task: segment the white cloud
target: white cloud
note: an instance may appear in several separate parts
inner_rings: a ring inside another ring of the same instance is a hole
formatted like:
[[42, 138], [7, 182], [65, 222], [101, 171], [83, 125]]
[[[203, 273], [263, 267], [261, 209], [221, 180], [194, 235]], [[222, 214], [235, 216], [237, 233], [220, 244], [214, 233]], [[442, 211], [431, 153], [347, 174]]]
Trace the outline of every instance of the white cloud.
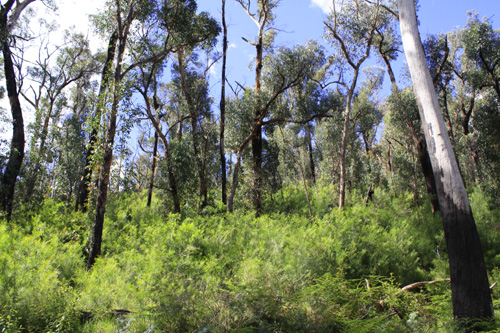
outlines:
[[319, 7], [325, 14], [329, 14], [331, 12], [332, 8], [332, 0], [311, 0], [311, 5], [314, 7]]

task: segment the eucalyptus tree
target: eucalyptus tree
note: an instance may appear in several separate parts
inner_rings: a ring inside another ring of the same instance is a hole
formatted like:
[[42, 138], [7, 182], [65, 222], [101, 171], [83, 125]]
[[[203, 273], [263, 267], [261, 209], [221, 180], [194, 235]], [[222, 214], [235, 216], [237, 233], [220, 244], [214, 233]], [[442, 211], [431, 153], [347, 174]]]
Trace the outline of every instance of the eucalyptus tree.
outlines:
[[[127, 1], [115, 0], [108, 3], [110, 11], [106, 20], [112, 19], [113, 31], [111, 39], [117, 38], [117, 51], [113, 72], [109, 74], [113, 84], [109, 88], [110, 101], [109, 111], [106, 115], [108, 122], [106, 126], [105, 135], [103, 142], [102, 161], [98, 178], [97, 195], [95, 213], [89, 254], [87, 267], [91, 269], [97, 257], [101, 254], [102, 233], [108, 192], [108, 186], [110, 179], [110, 173], [113, 157], [113, 147], [115, 139], [119, 106], [122, 95], [122, 81], [124, 77], [124, 72], [122, 72], [123, 62], [130, 30], [134, 22], [146, 15], [149, 8], [147, 0], [129, 0]], [[107, 108], [107, 104], [105, 100], [99, 100], [99, 108]]]
[[[200, 206], [204, 207], [208, 201], [207, 156], [208, 148], [210, 144], [206, 124], [210, 121], [211, 115], [210, 107], [211, 101], [208, 95], [208, 86], [206, 76], [212, 63], [203, 69], [197, 53], [198, 49], [210, 50], [215, 44], [220, 28], [215, 20], [204, 12], [196, 14], [197, 7], [195, 1], [172, 1], [163, 9], [165, 14], [161, 25], [154, 27], [152, 22], [137, 36], [138, 46], [132, 50], [132, 56], [138, 64], [135, 69], [134, 87], [142, 95], [144, 103], [143, 111], [152, 123], [156, 133], [163, 144], [170, 190], [174, 203], [174, 211], [179, 213], [181, 206], [181, 192], [180, 183], [177, 179], [182, 176], [176, 169], [175, 162], [181, 160], [175, 156], [175, 147], [171, 144], [184, 139], [183, 135], [185, 122], [190, 120], [191, 128], [187, 131], [191, 134], [194, 157], [197, 167], [199, 190], [201, 201]], [[158, 94], [158, 83], [162, 78], [169, 55], [175, 55], [176, 59], [172, 72], [172, 82], [167, 85], [169, 92], [170, 101], [164, 100]], [[172, 114], [168, 109], [171, 104], [176, 104], [176, 120], [172, 120]], [[167, 124], [167, 130], [162, 129], [162, 123]], [[191, 179], [182, 183], [184, 184], [193, 180]], [[181, 149], [186, 153], [185, 148]]]
[[[299, 84], [283, 93], [279, 99], [277, 104], [272, 111], [273, 117], [264, 124], [277, 124], [280, 126], [289, 126], [292, 132], [300, 136], [304, 140], [300, 144], [293, 139], [287, 137], [285, 141], [290, 141], [294, 143], [293, 146], [306, 149], [303, 154], [307, 159], [306, 167], [304, 169], [308, 179], [314, 184], [316, 183], [318, 170], [317, 163], [316, 150], [313, 144], [317, 144], [316, 140], [314, 139], [316, 124], [326, 118], [333, 118], [332, 113], [337, 113], [341, 102], [336, 94], [332, 91], [323, 86], [325, 79], [325, 67], [327, 64], [324, 48], [320, 46], [315, 42], [309, 42], [306, 46], [312, 49], [316, 49], [316, 54], [311, 56], [317, 60], [316, 69], [313, 76], [307, 76], [302, 79]], [[289, 149], [293, 152], [293, 148], [282, 146], [283, 151]], [[277, 142], [283, 142], [283, 139], [278, 139]]]
[[[481, 154], [489, 154], [483, 150], [480, 154], [481, 141], [485, 138], [475, 124], [479, 115], [484, 120], [489, 117], [494, 118], [495, 112], [489, 112], [489, 108], [482, 109], [486, 104], [482, 102], [486, 96], [494, 95], [499, 100], [500, 72], [500, 57], [497, 52], [500, 45], [500, 32], [493, 30], [490, 20], [485, 19], [481, 22], [478, 18], [478, 13], [469, 13], [468, 23], [465, 27], [450, 34], [445, 43], [449, 39], [451, 45], [448, 58], [446, 63], [450, 79], [444, 82], [447, 89], [454, 88], [449, 99], [442, 98], [446, 118], [452, 128], [452, 135], [456, 137], [453, 141], [455, 148], [463, 151], [462, 168], [468, 171], [465, 175], [469, 175], [472, 182], [476, 182], [476, 173], [481, 173], [480, 166]], [[426, 43], [427, 48], [435, 54], [440, 49], [438, 43]], [[484, 126], [481, 130], [487, 130]], [[453, 84], [445, 84], [449, 82]]]
[[12, 211], [15, 189], [17, 178], [22, 165], [25, 152], [25, 143], [24, 122], [23, 115], [19, 98], [18, 79], [16, 75], [11, 46], [14, 45], [16, 38], [13, 32], [20, 17], [24, 9], [35, 0], [26, 0], [22, 1], [9, 0], [0, 2], [0, 39], [2, 50], [6, 88], [11, 110], [13, 129], [13, 134], [10, 146], [9, 158], [3, 171], [2, 169], [0, 189], [0, 209], [10, 218]]
[[252, 0], [236, 0], [241, 6], [256, 25], [258, 30], [256, 38], [253, 42], [243, 38], [243, 39], [256, 48], [255, 69], [255, 81], [254, 90], [256, 98], [256, 102], [254, 105], [254, 116], [255, 128], [253, 136], [251, 139], [252, 155], [254, 177], [253, 192], [253, 199], [254, 207], [259, 215], [262, 209], [262, 195], [261, 191], [262, 183], [262, 160], [263, 148], [262, 125], [257, 123], [262, 116], [262, 112], [265, 108], [265, 101], [261, 100], [260, 92], [261, 88], [261, 81], [265, 49], [270, 47], [270, 42], [273, 38], [275, 31], [271, 28], [274, 18], [273, 10], [279, 5], [279, 0], [255, 0], [255, 9], [252, 9]]
[[101, 72], [100, 85], [96, 106], [94, 107], [93, 122], [91, 122], [89, 140], [85, 157], [85, 165], [78, 192], [76, 199], [75, 209], [77, 212], [80, 208], [83, 212], [87, 210], [87, 203], [90, 193], [89, 189], [93, 174], [93, 168], [92, 164], [94, 157], [94, 151], [98, 138], [103, 108], [101, 106], [105, 99], [109, 83], [111, 78], [114, 61], [116, 54], [116, 50], [118, 39], [118, 31], [114, 30], [110, 35], [107, 48], [106, 58]]
[[[414, 195], [415, 200], [418, 200], [418, 182], [413, 151], [417, 152], [420, 168], [425, 180], [426, 189], [431, 198], [431, 203], [432, 211], [435, 212], [439, 210], [439, 204], [437, 198], [436, 187], [431, 165], [428, 151], [418, 115], [413, 106], [416, 105], [411, 97], [405, 90], [399, 87], [391, 63], [397, 60], [401, 45], [401, 39], [397, 29], [397, 9], [392, 5], [383, 7], [389, 15], [389, 20], [386, 25], [377, 28], [374, 46], [377, 51], [380, 58], [385, 65], [392, 87], [392, 92], [387, 105], [391, 113], [387, 120], [393, 125], [390, 136], [403, 136], [399, 138], [393, 138], [385, 137], [392, 143], [400, 143], [395, 147], [400, 147], [406, 150], [406, 156], [411, 156], [410, 160], [403, 161], [394, 167], [404, 171], [413, 170], [410, 178], [402, 176], [407, 179], [413, 179]], [[439, 55], [433, 56], [436, 71], [434, 78], [435, 81], [440, 77], [444, 79], [443, 72], [443, 64]], [[405, 164], [409, 163], [413, 166], [409, 168], [398, 168]], [[446, 98], [446, 84], [444, 84], [442, 91]], [[411, 140], [407, 141], [408, 137], [407, 134], [410, 135]]]
[[[233, 168], [231, 189], [228, 198], [228, 210], [233, 211], [234, 198], [238, 185], [241, 162], [248, 144], [257, 136], [261, 135], [264, 126], [290, 120], [277, 112], [282, 95], [290, 89], [299, 85], [307, 78], [312, 78], [322, 65], [322, 51], [315, 42], [302, 46], [297, 46], [292, 49], [281, 47], [265, 59], [266, 63], [262, 73], [262, 86], [259, 90], [259, 95], [252, 94], [249, 90], [245, 91], [242, 98], [232, 102], [232, 112], [239, 111], [231, 115], [232, 121], [230, 134], [234, 137], [229, 143], [236, 154], [236, 161]], [[254, 117], [257, 104], [259, 117]], [[252, 148], [252, 161], [254, 164], [254, 152]]]
[[[108, 51], [108, 59], [111, 63], [107, 62], [102, 73], [106, 81], [98, 105], [103, 110], [110, 109], [106, 114], [107, 124], [104, 136], [100, 172], [97, 182], [97, 196], [94, 221], [87, 268], [91, 267], [101, 252], [102, 234], [110, 175], [120, 102], [125, 92], [131, 93], [125, 90], [124, 80], [125, 76], [141, 66], [160, 63], [174, 50], [183, 45], [192, 45], [198, 43], [213, 41], [218, 31], [218, 24], [205, 13], [196, 15], [196, 2], [188, 0], [154, 1], [150, 0], [115, 0], [109, 2], [109, 9], [95, 19], [98, 28], [111, 35]], [[131, 53], [131, 63], [125, 65], [124, 58], [126, 49]], [[161, 137], [161, 128], [158, 122], [153, 122], [155, 129]], [[180, 201], [175, 199], [175, 211], [180, 211]], [[160, 39], [157, 32], [163, 32]], [[148, 32], [147, 36], [143, 34], [144, 30]]]
[[220, 108], [220, 126], [219, 143], [221, 167], [221, 197], [223, 204], [227, 204], [227, 172], [226, 167], [225, 144], [225, 129], [226, 107], [226, 95], [225, 91], [226, 83], [226, 70], [227, 58], [228, 40], [227, 35], [228, 35], [226, 19], [226, 0], [222, 0], [222, 8], [221, 12], [222, 20], [223, 37], [222, 46], [223, 50], [222, 61], [221, 86]]
[[[280, 109], [286, 110], [288, 114], [278, 116], [283, 117], [281, 122], [285, 124], [287, 123], [294, 124], [297, 131], [301, 134], [304, 141], [302, 145], [305, 149], [304, 154], [307, 158], [307, 169], [310, 181], [315, 185], [319, 172], [315, 155], [314, 139], [316, 127], [316, 123], [321, 121], [324, 118], [328, 118], [332, 117], [331, 113], [336, 112], [340, 102], [330, 90], [324, 89], [316, 82], [316, 77], [311, 80], [304, 80], [303, 84], [290, 90], [282, 99], [286, 105]], [[287, 147], [282, 148], [287, 150]]]
[[199, 55], [195, 53], [184, 47], [179, 47], [177, 51], [177, 59], [176, 70], [174, 74], [174, 81], [181, 91], [185, 103], [190, 117], [191, 126], [190, 131], [192, 139], [192, 144], [194, 156], [197, 168], [200, 200], [200, 210], [208, 205], [208, 181], [207, 177], [208, 159], [208, 154], [210, 143], [210, 125], [212, 117], [211, 110], [211, 100], [209, 96], [207, 75], [213, 63], [209, 63], [207, 67], [202, 72], [198, 69], [204, 66], [197, 65]]
[[498, 51], [500, 47], [500, 30], [494, 30], [489, 19], [480, 20], [477, 13], [473, 12], [469, 14], [467, 25], [459, 32], [465, 59], [470, 62], [476, 67], [474, 72], [469, 73], [469, 80], [478, 79], [481, 75], [482, 86], [492, 88], [500, 100], [500, 55]]
[[346, 3], [339, 1], [334, 1], [332, 11], [325, 21], [325, 37], [334, 49], [331, 59], [332, 68], [336, 77], [333, 82], [339, 85], [345, 94], [344, 124], [342, 134], [340, 153], [339, 208], [343, 208], [345, 204], [346, 178], [346, 157], [347, 147], [352, 136], [351, 121], [352, 104], [355, 98], [356, 89], [363, 65], [370, 55], [375, 39], [377, 29], [389, 23], [388, 13], [378, 4], [373, 4], [359, 0], [355, 0]]
[[455, 318], [460, 320], [468, 332], [482, 328], [478, 320], [493, 319], [494, 313], [490, 289], [480, 241], [467, 195], [441, 112], [436, 92], [427, 65], [418, 29], [414, 0], [398, 0], [398, 6], [402, 40], [413, 83], [416, 98], [420, 108], [420, 113], [436, 182], [438, 196], [447, 246], [450, 270], [453, 312]]
[[[403, 89], [393, 89], [392, 93], [386, 98], [384, 123], [385, 127], [383, 138], [390, 152], [391, 178], [395, 193], [400, 193], [406, 191], [411, 191], [414, 195], [414, 202], [419, 203], [419, 189], [421, 185], [419, 180], [421, 171], [425, 174], [424, 166], [427, 166], [422, 163], [422, 152], [425, 147], [425, 138], [421, 129], [421, 125], [418, 107], [414, 94], [410, 87]], [[435, 197], [431, 198], [431, 204], [432, 208], [439, 207], [437, 201], [437, 194], [434, 192]], [[432, 180], [432, 184], [434, 184], [434, 176], [430, 162], [428, 158], [428, 166]], [[429, 177], [425, 177], [426, 182]]]
[[[30, 151], [30, 162], [28, 166], [26, 185], [27, 190], [25, 200], [29, 202], [33, 193], [39, 186], [43, 193], [43, 175], [47, 172], [41, 168], [42, 164], [54, 159], [50, 155], [52, 150], [50, 146], [46, 147], [50, 135], [49, 130], [51, 126], [55, 129], [51, 132], [56, 132], [64, 109], [68, 108], [67, 101], [67, 92], [72, 85], [77, 85], [80, 80], [89, 81], [90, 77], [97, 71], [97, 65], [89, 48], [88, 40], [82, 34], [76, 34], [66, 31], [63, 44], [54, 46], [52, 50], [49, 41], [41, 44], [37, 60], [27, 68], [27, 73], [30, 80], [30, 86], [21, 91], [22, 96], [34, 110], [35, 120], [32, 126], [32, 135]], [[40, 184], [37, 183], [40, 178]]]
[[[163, 113], [163, 105], [160, 104], [157, 92], [156, 76], [161, 73], [161, 67], [159, 68], [157, 63], [151, 63], [148, 67], [142, 66], [138, 66], [134, 86], [135, 90], [139, 92], [143, 98], [144, 104], [144, 110], [146, 115], [153, 125], [155, 132], [155, 142], [154, 146], [152, 168], [151, 172], [153, 173], [150, 185], [150, 193], [152, 193], [156, 163], [155, 157], [158, 152], [158, 138], [163, 144], [164, 154], [164, 158], [166, 165], [169, 188], [173, 201], [173, 212], [178, 213], [181, 209], [181, 201], [178, 182], [174, 169], [174, 159], [172, 155], [170, 142], [171, 132], [180, 123], [176, 122], [171, 126], [167, 125], [167, 129], [163, 131], [162, 118], [166, 118], [167, 113]], [[148, 205], [150, 203], [148, 195]], [[151, 89], [153, 96], [151, 94]]]
[[352, 106], [352, 110], [353, 120], [352, 125], [355, 136], [364, 148], [364, 153], [360, 153], [362, 163], [358, 163], [356, 170], [360, 177], [357, 183], [358, 188], [368, 187], [367, 201], [372, 199], [374, 187], [379, 174], [374, 166], [378, 163], [373, 148], [376, 142], [376, 138], [383, 115], [381, 98], [379, 96], [382, 86], [384, 74], [383, 69], [376, 67], [368, 67], [363, 70], [365, 78], [361, 83]]

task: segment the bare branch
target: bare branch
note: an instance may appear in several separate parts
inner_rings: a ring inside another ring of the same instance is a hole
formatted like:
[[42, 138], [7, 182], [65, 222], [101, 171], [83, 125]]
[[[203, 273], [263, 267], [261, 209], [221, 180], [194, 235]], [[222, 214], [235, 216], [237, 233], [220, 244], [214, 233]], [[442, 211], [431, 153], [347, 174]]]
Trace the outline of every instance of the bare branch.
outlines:
[[[20, 0], [16, 0], [16, 6], [13, 11], [9, 17], [7, 24], [7, 28], [9, 32], [13, 29], [19, 18], [23, 10], [31, 3], [35, 1], [36, 0], [25, 0], [21, 2], [18, 1]], [[10, 6], [12, 6], [13, 1], [9, 0], [6, 4], [5, 6], [6, 7], [8, 12]]]

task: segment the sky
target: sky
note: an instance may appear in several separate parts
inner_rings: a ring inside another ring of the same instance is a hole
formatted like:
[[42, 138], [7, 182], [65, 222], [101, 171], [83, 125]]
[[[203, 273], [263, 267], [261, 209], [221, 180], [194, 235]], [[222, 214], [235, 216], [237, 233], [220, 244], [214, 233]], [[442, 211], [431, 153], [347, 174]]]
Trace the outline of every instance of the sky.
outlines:
[[[325, 44], [322, 38], [323, 32], [323, 22], [331, 7], [332, 0], [282, 0], [275, 13], [275, 26], [278, 30], [275, 45], [292, 47], [298, 44], [303, 44], [309, 39], [315, 39]], [[466, 12], [473, 10], [477, 11], [480, 17], [486, 17], [491, 20], [495, 29], [500, 29], [500, 0], [419, 0], [418, 16], [420, 23], [420, 32], [423, 39], [429, 34], [446, 33], [457, 27], [463, 27], [467, 21]], [[244, 86], [253, 86], [254, 74], [253, 70], [249, 67], [255, 55], [255, 48], [244, 41], [242, 37], [252, 41], [257, 33], [257, 27], [240, 6], [233, 0], [227, 0], [226, 12], [229, 36], [228, 64], [227, 71], [228, 79], [233, 85], [237, 82]], [[105, 46], [107, 41], [101, 40], [93, 34], [93, 30], [89, 25], [88, 15], [95, 13], [104, 6], [105, 0], [58, 0], [59, 13], [48, 12], [41, 1], [36, 1], [30, 5], [39, 15], [50, 21], [54, 21], [61, 27], [61, 31], [73, 25], [80, 31], [89, 36], [94, 51]], [[207, 11], [220, 22], [221, 18], [221, 0], [197, 0], [199, 11]], [[217, 64], [213, 69], [210, 80], [215, 103], [220, 99], [219, 89], [221, 72], [221, 65]], [[10, 127], [3, 123], [0, 127], [0, 132], [4, 132], [2, 137], [9, 136]], [[25, 111], [25, 117], [27, 124], [32, 117]], [[57, 35], [50, 39], [57, 43]]]
[[[298, 44], [303, 44], [310, 39], [315, 39], [323, 43], [323, 22], [332, 5], [332, 0], [282, 0], [275, 14], [275, 26], [278, 32], [275, 45], [292, 47]], [[500, 0], [419, 0], [420, 7], [418, 13], [420, 24], [420, 31], [422, 38], [429, 34], [445, 33], [450, 31], [454, 28], [464, 26], [467, 21], [466, 13], [471, 10], [476, 10], [480, 17], [487, 17], [491, 19], [495, 28], [500, 30]], [[226, 19], [228, 23], [229, 41], [228, 62], [227, 73], [229, 80], [236, 81], [241, 84], [251, 86], [254, 78], [253, 70], [249, 68], [255, 54], [255, 48], [244, 41], [242, 37], [252, 41], [257, 33], [257, 27], [235, 0], [226, 0]], [[63, 0], [58, 2], [59, 12], [55, 17], [52, 13], [45, 18], [49, 20], [54, 19], [63, 29], [72, 25], [84, 33], [89, 35], [92, 41], [91, 45], [94, 50], [105, 45], [106, 41], [99, 40], [93, 33], [88, 23], [88, 15], [94, 13], [104, 5], [104, 0]], [[220, 22], [221, 18], [221, 0], [197, 0], [199, 11], [207, 11]], [[211, 80], [216, 83], [220, 78], [220, 64], [213, 68]], [[33, 3], [38, 9], [38, 13], [44, 14], [44, 8], [40, 0]]]
[[[303, 44], [309, 39], [315, 39], [323, 43], [324, 20], [332, 7], [332, 0], [282, 0], [275, 14], [275, 26], [278, 30], [275, 45], [292, 47], [298, 44]], [[420, 33], [422, 38], [430, 34], [446, 33], [457, 27], [463, 27], [467, 21], [466, 13], [471, 10], [476, 10], [481, 18], [485, 16], [492, 20], [494, 28], [500, 29], [500, 0], [419, 0], [418, 16], [420, 23]], [[230, 47], [228, 54], [228, 78], [235, 80], [244, 85], [253, 85], [254, 74], [249, 68], [255, 53], [254, 47], [243, 41], [241, 36], [253, 41], [257, 33], [257, 27], [246, 14], [239, 4], [234, 1], [227, 0], [226, 13], [228, 24], [228, 39]], [[208, 0], [199, 0], [198, 4], [200, 10], [207, 11], [220, 20], [221, 6], [220, 1]], [[220, 70], [216, 67], [216, 75], [220, 75]]]

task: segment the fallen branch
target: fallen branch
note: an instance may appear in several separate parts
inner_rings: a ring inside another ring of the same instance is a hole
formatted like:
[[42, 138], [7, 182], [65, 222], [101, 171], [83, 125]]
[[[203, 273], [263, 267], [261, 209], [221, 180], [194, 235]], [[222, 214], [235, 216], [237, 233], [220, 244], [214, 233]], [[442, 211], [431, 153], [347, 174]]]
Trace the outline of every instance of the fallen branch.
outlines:
[[415, 288], [420, 286], [427, 285], [436, 284], [442, 282], [448, 282], [452, 280], [450, 278], [446, 278], [446, 279], [435, 280], [431, 281], [425, 281], [413, 283], [402, 288], [395, 294], [397, 295], [405, 291], [407, 291]]
[[[115, 318], [131, 314], [133, 312], [126, 309], [113, 309], [106, 312], [107, 315], [110, 315]], [[80, 321], [83, 323], [87, 322], [93, 319], [95, 314], [90, 311], [80, 310]]]

